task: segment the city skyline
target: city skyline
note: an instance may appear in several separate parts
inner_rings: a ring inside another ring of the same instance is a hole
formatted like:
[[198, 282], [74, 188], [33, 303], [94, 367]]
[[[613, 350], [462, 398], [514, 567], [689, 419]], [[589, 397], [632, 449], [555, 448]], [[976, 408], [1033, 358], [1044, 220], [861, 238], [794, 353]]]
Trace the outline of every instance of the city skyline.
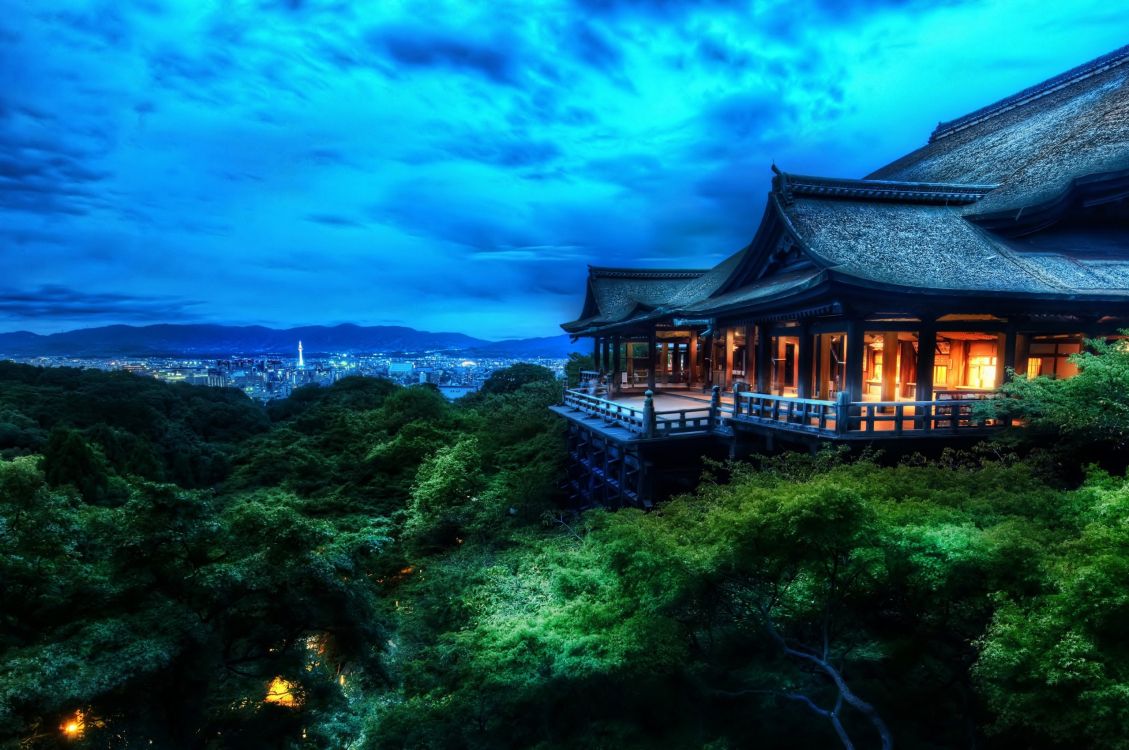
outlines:
[[216, 323], [281, 327], [323, 324], [402, 325], [496, 339], [550, 336], [578, 312], [584, 264], [709, 267], [749, 241], [758, 222], [774, 161], [790, 171], [859, 177], [925, 142], [932, 127], [1125, 43], [1126, 13], [1093, 1], [1057, 7], [1031, 2], [808, 2], [766, 4], [603, 2], [492, 5], [485, 14], [457, 4], [429, 4], [426, 10], [365, 12], [331, 0], [218, 4], [175, 2], [56, 4], [49, 10], [16, 0], [0, 0], [0, 245], [9, 261], [0, 289], [0, 330], [46, 333], [118, 323]]

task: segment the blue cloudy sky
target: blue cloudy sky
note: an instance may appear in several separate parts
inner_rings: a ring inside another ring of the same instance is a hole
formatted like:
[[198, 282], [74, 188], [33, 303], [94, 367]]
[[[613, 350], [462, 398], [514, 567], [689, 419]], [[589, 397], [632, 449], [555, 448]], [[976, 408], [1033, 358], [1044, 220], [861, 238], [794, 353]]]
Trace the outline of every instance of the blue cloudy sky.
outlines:
[[552, 334], [579, 310], [586, 265], [709, 266], [749, 241], [761, 213], [773, 160], [789, 171], [858, 177], [924, 142], [934, 125], [1129, 42], [1129, 12], [1109, 0], [1034, 1], [794, 0], [783, 1], [561, 0], [546, 3], [328, 0], [0, 0], [0, 330], [51, 331], [102, 324], [194, 321], [288, 325], [352, 322], [463, 331], [491, 338]]

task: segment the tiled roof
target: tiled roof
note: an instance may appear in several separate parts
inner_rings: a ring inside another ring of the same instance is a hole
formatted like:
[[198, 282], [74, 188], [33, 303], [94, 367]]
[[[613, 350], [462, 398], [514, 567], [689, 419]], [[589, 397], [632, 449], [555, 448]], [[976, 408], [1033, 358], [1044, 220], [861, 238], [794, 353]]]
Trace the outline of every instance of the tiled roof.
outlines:
[[1065, 192], [1076, 177], [1129, 169], [1129, 63], [1129, 47], [1123, 49], [940, 127], [927, 145], [870, 174], [867, 179], [1000, 185], [998, 189], [986, 195], [969, 213], [996, 213], [1044, 203]]
[[1092, 260], [1070, 257], [1066, 252], [1022, 253], [975, 226], [964, 217], [960, 208], [936, 205], [802, 198], [781, 207], [799, 238], [813, 255], [835, 273], [885, 285], [967, 292], [1004, 292], [1054, 295], [1129, 294], [1129, 257], [1123, 260]]
[[596, 325], [604, 325], [622, 321], [639, 312], [643, 312], [668, 303], [677, 296], [686, 285], [697, 281], [708, 272], [704, 269], [646, 269], [589, 267], [588, 294], [581, 319], [562, 325], [567, 331], [580, 331]]
[[[628, 321], [649, 321], [671, 316], [704, 317], [762, 304], [815, 287], [829, 277], [851, 283], [958, 292], [1129, 299], [1129, 251], [1122, 257], [1118, 238], [1115, 250], [1097, 257], [1070, 234], [1040, 234], [1038, 247], [992, 234], [982, 228], [1029, 207], [1028, 218], [1041, 206], [1057, 206], [1073, 186], [1118, 185], [1129, 164], [1129, 46], [938, 127], [927, 145], [860, 180], [789, 174], [776, 170], [766, 221], [753, 244], [709, 270], [590, 269], [587, 318], [563, 326], [573, 333]], [[781, 222], [811, 259], [760, 280], [733, 287], [759, 275], [751, 267], [765, 262], [767, 244]]]

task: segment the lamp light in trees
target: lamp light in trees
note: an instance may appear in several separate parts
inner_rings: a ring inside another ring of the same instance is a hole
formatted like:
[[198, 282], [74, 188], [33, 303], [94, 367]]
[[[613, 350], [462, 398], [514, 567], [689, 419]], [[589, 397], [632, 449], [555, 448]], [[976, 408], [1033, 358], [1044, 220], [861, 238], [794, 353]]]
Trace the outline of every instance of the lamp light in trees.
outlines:
[[85, 735], [86, 724], [85, 715], [82, 710], [77, 710], [64, 720], [60, 727], [62, 734], [68, 739], [80, 739]]
[[264, 702], [271, 703], [282, 706], [295, 708], [301, 705], [300, 698], [297, 693], [298, 685], [294, 682], [286, 679], [280, 676], [276, 676], [269, 684], [266, 696], [264, 698]]

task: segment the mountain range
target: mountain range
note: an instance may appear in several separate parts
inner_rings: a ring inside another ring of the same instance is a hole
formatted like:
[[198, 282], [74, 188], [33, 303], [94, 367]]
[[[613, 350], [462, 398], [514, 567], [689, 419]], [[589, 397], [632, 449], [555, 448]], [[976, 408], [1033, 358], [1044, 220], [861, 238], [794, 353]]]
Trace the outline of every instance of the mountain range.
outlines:
[[144, 326], [113, 325], [42, 335], [26, 331], [0, 333], [0, 357], [59, 356], [180, 356], [279, 355], [296, 357], [298, 342], [302, 341], [306, 356], [331, 353], [414, 353], [440, 351], [471, 356], [526, 357], [566, 357], [570, 352], [587, 350], [587, 346], [571, 344], [567, 335], [493, 342], [459, 333], [422, 331], [400, 326], [362, 326], [349, 324], [278, 329], [260, 326], [231, 326], [207, 324], [160, 324]]

